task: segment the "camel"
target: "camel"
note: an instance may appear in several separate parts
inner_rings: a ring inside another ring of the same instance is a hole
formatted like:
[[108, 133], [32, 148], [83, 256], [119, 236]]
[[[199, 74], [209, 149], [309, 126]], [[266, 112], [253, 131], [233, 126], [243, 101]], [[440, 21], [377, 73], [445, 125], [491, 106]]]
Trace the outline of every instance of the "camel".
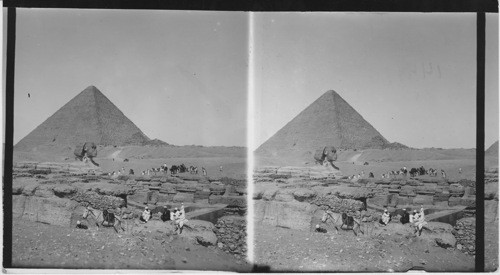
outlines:
[[358, 228], [360, 232], [364, 234], [364, 233], [361, 228], [360, 222], [361, 221], [355, 218], [356, 217], [349, 216], [345, 213], [339, 214], [341, 213], [335, 213], [330, 211], [326, 211], [323, 215], [322, 219], [321, 219], [323, 223], [325, 223], [329, 220], [336, 230], [336, 231], [338, 235], [339, 229], [343, 229], [344, 224], [345, 226], [346, 224], [346, 229], [349, 230], [353, 230], [353, 233], [357, 236], [356, 228]]

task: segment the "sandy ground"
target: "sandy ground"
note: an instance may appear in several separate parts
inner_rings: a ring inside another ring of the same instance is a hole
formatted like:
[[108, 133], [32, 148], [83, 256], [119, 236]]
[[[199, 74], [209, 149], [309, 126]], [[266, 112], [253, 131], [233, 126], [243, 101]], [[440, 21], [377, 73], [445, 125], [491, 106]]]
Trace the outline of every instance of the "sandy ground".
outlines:
[[[100, 166], [103, 172], [119, 171], [123, 166], [128, 174], [129, 169], [133, 169], [136, 174], [140, 174], [141, 171], [153, 168], [157, 168], [164, 164], [167, 164], [169, 168], [173, 165], [185, 164], [187, 167], [192, 166], [198, 166], [198, 172], [201, 176], [202, 172], [201, 167], [205, 167], [208, 176], [220, 177], [245, 178], [247, 166], [246, 165], [246, 159], [238, 157], [205, 157], [201, 158], [169, 158], [147, 159], [131, 159], [127, 162], [119, 161], [115, 159], [115, 161], [111, 158], [96, 158], [95, 160]], [[220, 165], [224, 169], [220, 172]]]
[[[433, 160], [411, 161], [383, 162], [371, 162], [367, 165], [363, 165], [363, 163], [358, 162], [338, 161], [333, 163], [335, 164], [345, 176], [357, 175], [364, 171], [366, 178], [371, 171], [377, 179], [381, 179], [381, 174], [386, 173], [393, 170], [396, 171], [404, 167], [408, 169], [421, 167], [422, 166], [427, 169], [432, 168], [438, 169], [439, 172], [442, 168], [446, 172], [447, 178], [452, 180], [467, 179], [475, 180], [475, 159], [456, 159], [454, 160]], [[262, 159], [257, 167], [270, 166], [314, 166], [319, 164], [309, 163], [306, 164], [302, 162], [290, 160], [291, 161], [282, 160], [276, 161], [269, 159]], [[462, 172], [459, 174], [459, 168], [462, 168]], [[438, 173], [438, 178], [442, 176]], [[430, 177], [426, 175], [422, 177]]]
[[498, 221], [491, 223], [485, 223], [485, 231], [484, 235], [485, 241], [484, 245], [485, 253], [484, 251], [485, 257], [485, 271], [494, 271], [498, 269], [499, 263], [499, 226]]
[[473, 271], [475, 264], [473, 257], [455, 250], [448, 250], [421, 240], [417, 237], [407, 237], [397, 234], [368, 237], [361, 235], [357, 237], [350, 231], [343, 231], [338, 235], [331, 233], [322, 233], [308, 232], [267, 226], [257, 224], [255, 228], [255, 261], [261, 270], [280, 272], [310, 272], [341, 271], [346, 272], [401, 271], [422, 268], [428, 271]]
[[12, 263], [15, 268], [74, 268], [97, 269], [150, 269], [173, 270], [217, 270], [245, 272], [251, 270], [251, 266], [222, 251], [215, 247], [205, 247], [193, 244], [177, 236], [164, 236], [156, 232], [158, 234], [136, 236], [121, 234], [116, 234], [112, 228], [106, 228], [98, 230], [85, 230], [73, 228], [66, 228], [21, 220], [13, 220], [13, 230]]

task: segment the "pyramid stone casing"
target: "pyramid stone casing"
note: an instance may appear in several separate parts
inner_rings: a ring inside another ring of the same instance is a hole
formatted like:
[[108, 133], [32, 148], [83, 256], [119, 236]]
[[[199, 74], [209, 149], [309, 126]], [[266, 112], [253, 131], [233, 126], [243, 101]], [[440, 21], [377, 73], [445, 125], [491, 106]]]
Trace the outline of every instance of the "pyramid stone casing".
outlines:
[[307, 153], [312, 152], [325, 146], [334, 146], [339, 149], [359, 149], [369, 147], [382, 147], [389, 142], [352, 107], [339, 95], [335, 91], [331, 90], [325, 93], [300, 113], [258, 148], [255, 152], [257, 156], [271, 156], [275, 157], [292, 156], [302, 156]]
[[99, 145], [142, 145], [150, 139], [131, 121], [105, 96], [95, 86], [89, 86], [66, 104], [15, 145], [15, 150], [28, 151], [38, 146], [43, 145], [72, 146], [71, 147], [79, 146], [88, 141], [93, 142]]

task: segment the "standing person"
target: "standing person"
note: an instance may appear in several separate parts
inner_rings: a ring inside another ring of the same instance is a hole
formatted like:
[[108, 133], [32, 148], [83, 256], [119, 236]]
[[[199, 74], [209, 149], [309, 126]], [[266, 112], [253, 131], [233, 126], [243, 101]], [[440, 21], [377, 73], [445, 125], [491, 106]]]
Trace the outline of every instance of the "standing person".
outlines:
[[223, 171], [223, 168], [221, 164], [220, 169], [220, 173], [224, 172]]
[[185, 217], [185, 212], [184, 205], [182, 202], [180, 210], [177, 211], [174, 215], [174, 220], [176, 227], [176, 233], [181, 234], [183, 229], [184, 224], [188, 221]]
[[205, 168], [203, 166], [202, 169], [203, 176], [207, 176], [207, 173]]
[[428, 224], [427, 223], [425, 220], [424, 207], [423, 209], [423, 205], [420, 210], [420, 214], [419, 212], [418, 215], [416, 219], [414, 219], [415, 233], [415, 235], [418, 231], [418, 234], [420, 237], [423, 227]]

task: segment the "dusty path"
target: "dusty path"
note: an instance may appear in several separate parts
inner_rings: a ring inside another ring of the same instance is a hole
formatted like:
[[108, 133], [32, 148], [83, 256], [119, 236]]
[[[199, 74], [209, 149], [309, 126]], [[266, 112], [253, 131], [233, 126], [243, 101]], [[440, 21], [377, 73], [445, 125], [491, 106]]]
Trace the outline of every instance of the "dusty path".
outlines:
[[349, 162], [357, 162], [358, 158], [362, 155], [362, 153], [358, 153], [360, 154], [357, 154], [351, 157], [348, 161]]
[[359, 272], [370, 271], [406, 271], [412, 268], [421, 267], [428, 271], [474, 271], [474, 258], [455, 250], [448, 250], [431, 244], [415, 237], [408, 237], [396, 234], [375, 237], [355, 236], [349, 231], [342, 232], [338, 235], [327, 233], [316, 233], [259, 225], [255, 226], [255, 262], [262, 267], [269, 266], [271, 271], [278, 271], [282, 272], [291, 271], [309, 272], [318, 271], [339, 271], [350, 272], [355, 271]]
[[121, 152], [123, 150], [119, 149], [121, 150], [118, 150], [114, 152], [108, 156], [109, 159], [113, 159], [117, 161], [121, 160], [122, 159], [118, 158], [118, 156]]
[[158, 232], [134, 236], [122, 234], [116, 234], [110, 227], [97, 231], [72, 228], [66, 228], [21, 220], [13, 220], [13, 230], [12, 263], [14, 267], [37, 268], [75, 268], [98, 269], [149, 269], [178, 270], [208, 270], [245, 271], [251, 270], [251, 266], [214, 247], [205, 247], [193, 244], [176, 236], [166, 236]]

